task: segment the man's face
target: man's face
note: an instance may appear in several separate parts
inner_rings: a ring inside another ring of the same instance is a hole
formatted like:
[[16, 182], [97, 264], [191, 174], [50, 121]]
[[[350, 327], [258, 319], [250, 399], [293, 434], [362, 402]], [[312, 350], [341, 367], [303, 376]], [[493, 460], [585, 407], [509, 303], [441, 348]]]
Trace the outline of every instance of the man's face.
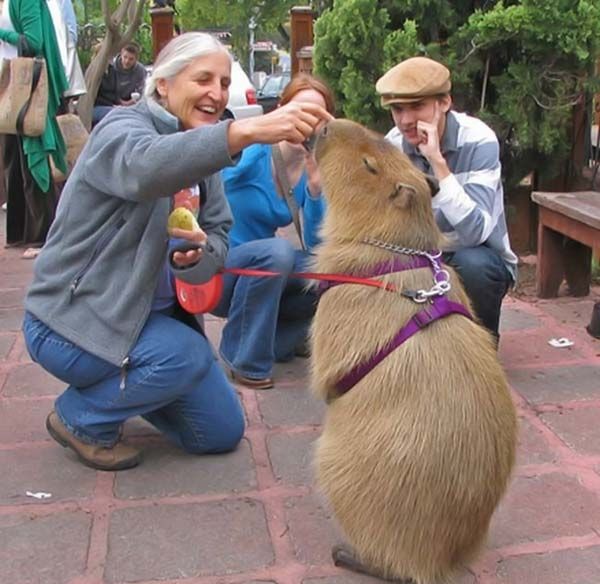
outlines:
[[121, 64], [123, 69], [129, 70], [135, 66], [137, 62], [137, 56], [133, 53], [123, 48], [120, 53]]
[[[417, 102], [411, 103], [399, 103], [391, 105], [391, 111], [394, 122], [406, 141], [414, 146], [418, 146], [424, 139], [417, 129], [417, 122], [422, 121], [428, 123], [432, 122], [436, 113], [436, 108], [441, 109], [441, 113], [445, 114], [449, 110], [451, 103], [451, 98], [448, 96], [440, 97], [427, 97]], [[438, 133], [441, 138], [445, 125], [445, 116], [441, 115], [438, 124]]]

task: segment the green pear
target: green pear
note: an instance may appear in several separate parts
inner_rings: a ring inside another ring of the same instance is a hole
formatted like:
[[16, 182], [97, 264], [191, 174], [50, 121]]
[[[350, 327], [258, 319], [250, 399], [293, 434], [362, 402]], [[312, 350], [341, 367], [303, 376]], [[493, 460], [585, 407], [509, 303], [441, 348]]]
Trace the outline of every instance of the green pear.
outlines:
[[174, 209], [169, 216], [167, 225], [168, 231], [176, 228], [188, 231], [200, 231], [200, 228], [194, 214], [188, 209], [184, 207], [179, 207]]

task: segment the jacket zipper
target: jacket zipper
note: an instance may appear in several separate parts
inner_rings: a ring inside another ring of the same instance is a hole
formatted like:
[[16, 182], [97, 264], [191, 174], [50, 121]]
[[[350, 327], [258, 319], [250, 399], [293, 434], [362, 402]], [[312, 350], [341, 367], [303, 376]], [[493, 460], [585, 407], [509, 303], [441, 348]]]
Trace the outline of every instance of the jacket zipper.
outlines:
[[120, 383], [119, 387], [120, 391], [124, 391], [125, 389], [126, 382], [128, 371], [131, 361], [130, 357], [126, 356], [121, 363], [120, 378]]
[[86, 263], [80, 271], [76, 274], [71, 283], [70, 288], [70, 296], [72, 300], [82, 279], [90, 269], [100, 253], [113, 238], [120, 229], [125, 224], [125, 220], [121, 217], [97, 242], [91, 255]]

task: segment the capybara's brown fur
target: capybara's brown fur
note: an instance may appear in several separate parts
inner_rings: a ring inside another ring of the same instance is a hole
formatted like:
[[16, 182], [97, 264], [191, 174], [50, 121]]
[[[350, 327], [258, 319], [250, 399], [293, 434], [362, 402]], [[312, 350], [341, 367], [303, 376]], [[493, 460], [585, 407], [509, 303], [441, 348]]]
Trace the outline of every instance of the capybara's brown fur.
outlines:
[[[385, 577], [411, 578], [418, 584], [445, 582], [457, 568], [470, 562], [484, 543], [492, 515], [507, 486], [514, 462], [517, 426], [515, 410], [491, 335], [475, 322], [457, 313], [435, 321], [403, 343], [344, 395], [337, 395], [335, 382], [386, 344], [422, 306], [395, 292], [359, 285], [336, 285], [321, 297], [313, 325], [312, 384], [317, 394], [329, 403], [316, 454], [317, 481], [329, 500], [336, 517], [361, 561]], [[407, 248], [422, 250], [438, 249], [442, 237], [433, 219], [430, 188], [425, 178], [399, 150], [374, 133], [353, 122], [338, 120], [329, 123], [318, 139], [316, 153], [329, 209], [322, 230], [323, 244], [317, 249], [316, 268], [321, 272], [357, 274], [398, 255], [361, 242], [368, 237]], [[400, 290], [430, 289], [433, 282], [431, 269], [421, 268], [380, 277]], [[469, 307], [469, 301], [455, 273], [449, 269], [452, 288], [447, 297]]]

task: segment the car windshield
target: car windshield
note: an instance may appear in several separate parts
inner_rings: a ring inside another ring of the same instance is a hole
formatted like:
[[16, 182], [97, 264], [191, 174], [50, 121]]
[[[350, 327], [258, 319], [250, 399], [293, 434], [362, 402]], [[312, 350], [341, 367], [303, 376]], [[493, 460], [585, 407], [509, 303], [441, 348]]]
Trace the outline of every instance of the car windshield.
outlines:
[[278, 96], [285, 84], [285, 76], [269, 76], [260, 91], [262, 95], [274, 96]]

